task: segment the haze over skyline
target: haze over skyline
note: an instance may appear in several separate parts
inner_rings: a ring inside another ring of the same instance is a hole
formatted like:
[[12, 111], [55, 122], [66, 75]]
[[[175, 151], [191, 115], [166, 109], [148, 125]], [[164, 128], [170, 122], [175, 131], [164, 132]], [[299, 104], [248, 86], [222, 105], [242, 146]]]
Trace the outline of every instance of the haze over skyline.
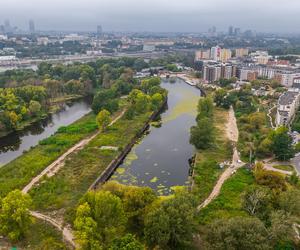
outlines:
[[9, 19], [12, 26], [13, 24], [24, 30], [28, 29], [28, 20], [32, 18], [35, 22], [37, 30], [64, 30], [93, 31], [96, 29], [96, 25], [101, 24], [106, 31], [138, 31], [161, 32], [201, 32], [206, 31], [209, 27], [214, 26], [223, 31], [227, 30], [229, 25], [233, 25], [244, 29], [251, 29], [264, 32], [299, 33], [300, 29], [298, 24], [300, 20], [299, 9], [300, 11], [300, 0], [288, 0], [284, 1], [278, 0], [253, 0], [249, 1], [231, 0], [212, 0], [208, 1], [196, 0], [188, 0], [184, 1], [180, 0], [103, 0], [41, 0], [0, 0], [0, 23], [3, 23], [5, 19]]

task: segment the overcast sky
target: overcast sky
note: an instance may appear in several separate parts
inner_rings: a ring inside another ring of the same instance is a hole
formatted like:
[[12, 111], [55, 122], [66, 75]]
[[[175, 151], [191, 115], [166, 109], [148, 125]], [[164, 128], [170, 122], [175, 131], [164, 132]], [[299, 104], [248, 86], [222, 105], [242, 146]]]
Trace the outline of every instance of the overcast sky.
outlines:
[[244, 29], [252, 29], [257, 31], [276, 32], [295, 32], [300, 33], [300, 0], [0, 0], [0, 23], [3, 23], [6, 18], [10, 20], [11, 25], [15, 25], [23, 29], [28, 29], [28, 20], [32, 18], [35, 22], [36, 29], [43, 30], [77, 30], [88, 31], [95, 30], [97, 24], [101, 24], [106, 31], [151, 31], [166, 32], [183, 31], [190, 32], [205, 31], [211, 26], [215, 25], [218, 30], [227, 30], [229, 25], [233, 25]]

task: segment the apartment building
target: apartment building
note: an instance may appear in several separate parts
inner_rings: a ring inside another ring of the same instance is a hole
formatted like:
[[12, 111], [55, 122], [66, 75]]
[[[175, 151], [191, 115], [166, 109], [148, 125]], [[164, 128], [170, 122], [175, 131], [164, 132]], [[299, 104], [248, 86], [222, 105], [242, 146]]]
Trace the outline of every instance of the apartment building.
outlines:
[[249, 53], [249, 49], [245, 48], [239, 48], [235, 50], [235, 55], [237, 58], [241, 58], [245, 56], [248, 56]]
[[278, 101], [276, 119], [276, 125], [277, 127], [282, 126], [287, 126], [290, 124], [294, 117], [299, 107], [300, 101], [300, 94], [298, 90], [299, 89], [289, 89], [289, 90], [281, 95]]

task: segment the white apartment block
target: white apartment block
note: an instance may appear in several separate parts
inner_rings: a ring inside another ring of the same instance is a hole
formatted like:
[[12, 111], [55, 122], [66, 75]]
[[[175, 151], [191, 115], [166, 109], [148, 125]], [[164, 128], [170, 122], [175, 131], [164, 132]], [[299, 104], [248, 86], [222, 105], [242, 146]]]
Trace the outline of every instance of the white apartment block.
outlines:
[[281, 95], [278, 101], [277, 110], [276, 121], [276, 125], [277, 127], [282, 126], [287, 126], [290, 124], [294, 117], [299, 107], [300, 101], [300, 94], [298, 90], [299, 89], [289, 89], [289, 90]]

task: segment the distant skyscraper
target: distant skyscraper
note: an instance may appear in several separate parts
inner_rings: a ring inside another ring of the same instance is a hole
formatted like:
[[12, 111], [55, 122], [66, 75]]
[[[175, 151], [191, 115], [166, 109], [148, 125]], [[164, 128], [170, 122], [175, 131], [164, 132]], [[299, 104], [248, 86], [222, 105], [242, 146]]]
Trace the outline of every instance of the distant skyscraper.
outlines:
[[4, 32], [7, 33], [11, 33], [12, 32], [12, 28], [11, 28], [9, 20], [5, 20], [4, 25]]
[[234, 30], [234, 34], [237, 36], [239, 36], [241, 32], [241, 29], [239, 28], [235, 28]]
[[102, 37], [103, 33], [102, 27], [103, 26], [99, 25], [97, 27], [97, 37], [100, 38]]
[[33, 20], [29, 20], [29, 32], [32, 34], [36, 33], [35, 32], [35, 25]]
[[232, 26], [230, 26], [228, 30], [228, 33], [231, 37], [234, 33], [234, 27]]
[[212, 29], [212, 33], [216, 33], [217, 30], [215, 26], [213, 26]]

